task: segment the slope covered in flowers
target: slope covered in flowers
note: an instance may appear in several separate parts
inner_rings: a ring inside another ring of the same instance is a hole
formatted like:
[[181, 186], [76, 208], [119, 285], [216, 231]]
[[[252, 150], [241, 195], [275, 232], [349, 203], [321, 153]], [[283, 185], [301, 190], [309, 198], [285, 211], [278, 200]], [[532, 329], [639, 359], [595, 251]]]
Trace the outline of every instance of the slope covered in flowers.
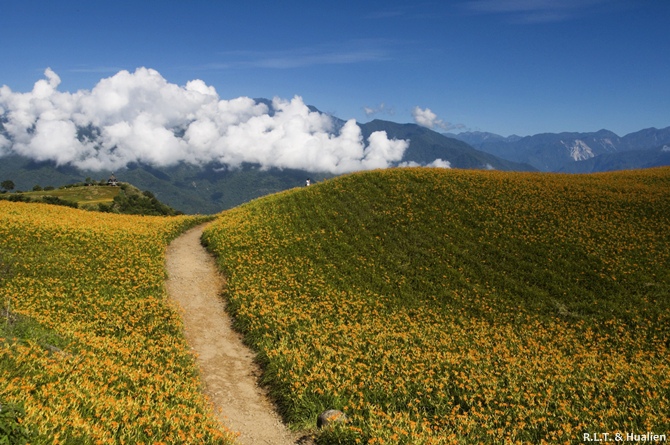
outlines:
[[319, 443], [574, 443], [583, 440], [584, 434], [670, 432], [670, 168], [579, 176], [423, 169], [396, 169], [355, 174], [260, 199], [223, 213], [203, 236], [228, 278], [226, 297], [237, 324], [257, 350], [265, 368], [264, 377], [287, 419], [296, 425], [312, 424], [318, 413], [328, 408], [343, 409], [351, 421], [320, 433]]
[[[55, 206], [0, 201], [0, 324], [0, 404], [24, 404], [26, 412], [22, 422], [32, 433], [30, 443], [102, 444], [171, 443], [229, 443], [229, 433], [220, 430], [201, 392], [196, 367], [185, 341], [177, 311], [167, 302], [164, 286], [164, 256], [167, 243], [186, 228], [202, 221], [202, 217], [147, 217], [103, 214]], [[29, 329], [16, 330], [23, 320], [30, 320]]]

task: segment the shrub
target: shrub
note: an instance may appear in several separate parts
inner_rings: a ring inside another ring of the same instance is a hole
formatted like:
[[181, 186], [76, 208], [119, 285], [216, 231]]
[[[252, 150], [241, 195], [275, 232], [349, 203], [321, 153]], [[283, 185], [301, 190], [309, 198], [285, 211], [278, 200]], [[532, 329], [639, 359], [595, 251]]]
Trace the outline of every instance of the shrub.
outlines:
[[32, 435], [27, 427], [23, 423], [23, 419], [25, 415], [25, 410], [22, 404], [4, 403], [0, 403], [0, 445], [21, 445], [26, 444]]

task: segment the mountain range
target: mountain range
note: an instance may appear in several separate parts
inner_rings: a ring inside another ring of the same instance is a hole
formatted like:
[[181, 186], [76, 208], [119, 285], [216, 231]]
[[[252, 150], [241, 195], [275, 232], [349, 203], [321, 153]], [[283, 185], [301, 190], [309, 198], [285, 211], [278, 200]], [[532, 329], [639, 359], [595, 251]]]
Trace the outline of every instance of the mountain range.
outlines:
[[[375, 120], [358, 124], [365, 141], [375, 131], [385, 131], [389, 139], [409, 139], [409, 145], [400, 161], [392, 166], [430, 165], [466, 169], [491, 169], [511, 171], [591, 172], [670, 165], [670, 127], [659, 130], [651, 128], [621, 137], [607, 130], [590, 133], [548, 133], [525, 137], [515, 136], [505, 137], [491, 133], [479, 132], [468, 132], [457, 134], [443, 134], [415, 124], [403, 124], [381, 120]], [[253, 164], [243, 164], [238, 169], [215, 163], [197, 165], [182, 163], [166, 167], [134, 163], [116, 171], [84, 171], [70, 165], [58, 165], [52, 161], [39, 162], [11, 152], [0, 154], [0, 180], [11, 179], [18, 190], [31, 190], [35, 185], [56, 187], [84, 181], [88, 178], [105, 181], [113, 172], [120, 181], [130, 183], [142, 190], [149, 190], [161, 201], [185, 213], [212, 214], [264, 195], [304, 185], [308, 177], [315, 183], [334, 176], [334, 174], [292, 169], [264, 168]], [[333, 118], [335, 133], [346, 123], [341, 119]], [[89, 137], [95, 137], [95, 129], [83, 128]], [[0, 134], [8, 138], [0, 119]], [[270, 103], [264, 99], [256, 99], [257, 102]], [[314, 107], [310, 107], [310, 111], [319, 111]]]
[[621, 137], [607, 129], [595, 132], [577, 133], [566, 132], [560, 133], [546, 133], [523, 137], [515, 135], [507, 137], [485, 132], [468, 132], [445, 135], [462, 141], [482, 151], [510, 161], [527, 163], [540, 171], [553, 172], [586, 173], [670, 165], [670, 127], [660, 129], [648, 128]]

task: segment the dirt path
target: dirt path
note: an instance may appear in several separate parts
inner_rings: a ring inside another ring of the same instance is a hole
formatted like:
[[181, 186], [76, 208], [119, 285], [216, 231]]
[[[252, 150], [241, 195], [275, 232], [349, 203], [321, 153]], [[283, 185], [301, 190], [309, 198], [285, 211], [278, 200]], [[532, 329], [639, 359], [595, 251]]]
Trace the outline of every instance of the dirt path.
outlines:
[[218, 274], [214, 259], [199, 242], [205, 224], [188, 231], [170, 244], [167, 251], [166, 265], [168, 274], [167, 289], [170, 299], [180, 307], [187, 340], [197, 355], [197, 361], [205, 388], [205, 392], [212, 402], [222, 423], [232, 430], [240, 433], [238, 443], [245, 445], [288, 445], [310, 443], [309, 439], [288, 431], [262, 389], [258, 386], [257, 381], [260, 372], [253, 360], [253, 353], [242, 343], [241, 338], [232, 328], [231, 321], [224, 308], [224, 303], [219, 294], [224, 283], [222, 276]]

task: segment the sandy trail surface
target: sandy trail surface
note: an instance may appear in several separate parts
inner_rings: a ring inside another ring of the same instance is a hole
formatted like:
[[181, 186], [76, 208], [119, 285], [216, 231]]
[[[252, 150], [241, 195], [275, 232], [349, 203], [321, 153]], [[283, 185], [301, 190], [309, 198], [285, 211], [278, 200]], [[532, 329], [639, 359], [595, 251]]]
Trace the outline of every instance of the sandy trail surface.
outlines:
[[220, 294], [224, 284], [224, 278], [218, 273], [214, 259], [201, 244], [200, 239], [206, 224], [188, 231], [170, 244], [167, 251], [166, 265], [168, 274], [167, 291], [170, 299], [179, 306], [185, 329], [186, 339], [196, 354], [205, 393], [210, 399], [221, 422], [230, 429], [239, 433], [238, 442], [243, 445], [288, 445], [313, 443], [308, 436], [288, 431], [265, 392], [258, 384], [260, 370], [253, 360], [254, 354], [242, 343], [241, 336], [232, 329], [232, 323], [225, 309], [225, 304]]

